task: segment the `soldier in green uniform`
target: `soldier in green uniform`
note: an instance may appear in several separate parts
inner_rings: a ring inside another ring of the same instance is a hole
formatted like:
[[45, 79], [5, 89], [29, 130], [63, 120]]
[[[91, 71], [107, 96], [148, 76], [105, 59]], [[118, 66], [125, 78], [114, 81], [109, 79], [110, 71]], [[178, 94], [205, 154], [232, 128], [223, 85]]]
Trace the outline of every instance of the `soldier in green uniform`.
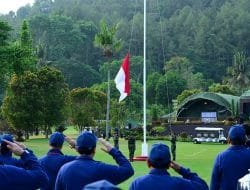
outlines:
[[176, 159], [176, 136], [173, 132], [171, 135], [171, 152], [173, 160], [174, 162]]
[[129, 130], [127, 138], [128, 140], [129, 157], [130, 162], [133, 162], [134, 153], [136, 148], [136, 141], [135, 136], [132, 130], [132, 126], [129, 122], [128, 126], [128, 130]]
[[115, 128], [113, 137], [114, 143], [114, 147], [117, 149], [119, 149], [119, 132], [118, 128]]

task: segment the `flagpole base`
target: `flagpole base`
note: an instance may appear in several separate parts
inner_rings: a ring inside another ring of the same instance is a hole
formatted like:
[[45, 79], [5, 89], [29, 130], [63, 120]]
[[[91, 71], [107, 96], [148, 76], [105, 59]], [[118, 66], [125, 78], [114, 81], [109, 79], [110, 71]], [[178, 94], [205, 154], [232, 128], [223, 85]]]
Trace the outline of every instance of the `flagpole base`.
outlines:
[[145, 161], [149, 158], [146, 156], [137, 156], [133, 158], [133, 161]]
[[142, 145], [142, 156], [146, 156], [147, 158], [148, 154], [148, 144], [145, 142], [143, 142]]
[[141, 156], [137, 156], [133, 158], [133, 161], [146, 161], [148, 158], [148, 144], [146, 143], [142, 143], [142, 155]]

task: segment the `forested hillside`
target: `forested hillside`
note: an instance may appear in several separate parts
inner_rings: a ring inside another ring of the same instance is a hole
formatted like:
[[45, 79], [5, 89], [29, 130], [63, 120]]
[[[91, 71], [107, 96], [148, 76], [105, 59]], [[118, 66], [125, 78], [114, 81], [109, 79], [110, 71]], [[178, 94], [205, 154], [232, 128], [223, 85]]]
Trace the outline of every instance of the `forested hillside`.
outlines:
[[[156, 104], [167, 109], [172, 100], [176, 98], [184, 90], [190, 90], [197, 89], [203, 91], [211, 90], [223, 93], [223, 89], [233, 94], [240, 94], [250, 86], [250, 72], [249, 67], [250, 45], [250, 0], [147, 0], [147, 67], [148, 71], [147, 84], [149, 105]], [[122, 39], [122, 49], [112, 56], [111, 79], [113, 79], [120, 66], [122, 59], [129, 50], [132, 57], [131, 69], [132, 85], [138, 91], [132, 89], [132, 97], [128, 100], [133, 107], [141, 107], [140, 99], [142, 82], [143, 28], [143, 0], [37, 0], [32, 7], [26, 6], [19, 9], [16, 13], [12, 12], [6, 15], [0, 16], [0, 21], [7, 21], [12, 28], [10, 41], [14, 41], [19, 38], [20, 30], [23, 20], [27, 20], [39, 66], [55, 66], [61, 70], [70, 88], [81, 87], [92, 87], [96, 89], [105, 89], [107, 78], [107, 61], [100, 49], [94, 46], [94, 39], [99, 30], [99, 23], [103, 19], [111, 26], [118, 23], [117, 39]], [[117, 91], [110, 96], [117, 99]], [[114, 87], [110, 91], [115, 91]]]

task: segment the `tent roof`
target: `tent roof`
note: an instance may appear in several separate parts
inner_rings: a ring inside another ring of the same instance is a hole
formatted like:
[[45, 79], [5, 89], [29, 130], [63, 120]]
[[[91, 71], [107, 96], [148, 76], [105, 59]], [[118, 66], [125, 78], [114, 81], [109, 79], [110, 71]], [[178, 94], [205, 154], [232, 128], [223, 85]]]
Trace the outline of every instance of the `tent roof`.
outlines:
[[246, 91], [240, 96], [243, 97], [250, 97], [250, 90]]
[[240, 97], [231, 95], [218, 93], [207, 92], [203, 92], [201, 93], [195, 94], [188, 97], [182, 102], [178, 109], [179, 110], [185, 106], [188, 103], [192, 101], [198, 100], [199, 99], [203, 99], [212, 101], [220, 105], [225, 107], [229, 110], [232, 111], [232, 107], [231, 105], [233, 102], [235, 107], [239, 106], [239, 103]]
[[172, 118], [176, 116], [176, 112], [171, 112], [171, 113], [164, 115], [163, 115], [159, 118], [164, 119]]
[[[240, 107], [239, 106], [240, 97], [226, 94], [219, 93], [205, 92], [200, 92], [202, 93], [195, 94], [188, 97], [178, 106], [177, 113], [175, 112], [173, 112], [169, 114], [161, 116], [162, 119], [170, 118], [174, 117], [180, 113], [178, 112], [181, 112], [184, 107], [185, 109], [185, 105], [191, 102], [193, 102], [202, 99], [209, 100], [214, 102], [219, 105], [224, 106], [228, 110], [231, 112], [233, 112], [232, 107], [232, 103], [234, 104], [234, 108]], [[249, 97], [250, 95], [250, 90], [246, 92], [249, 92]]]

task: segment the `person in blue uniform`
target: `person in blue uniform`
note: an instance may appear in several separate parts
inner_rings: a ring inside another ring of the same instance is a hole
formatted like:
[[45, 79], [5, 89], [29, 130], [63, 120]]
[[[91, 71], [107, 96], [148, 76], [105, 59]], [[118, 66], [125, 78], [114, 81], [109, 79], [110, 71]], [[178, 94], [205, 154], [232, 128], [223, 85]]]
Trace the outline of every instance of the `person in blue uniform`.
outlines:
[[0, 157], [0, 163], [2, 164], [11, 165], [19, 167], [24, 167], [23, 161], [19, 159], [12, 157], [12, 152], [8, 149], [7, 144], [7, 143], [2, 140], [6, 140], [12, 142], [13, 142], [13, 136], [9, 134], [6, 134], [2, 136], [0, 142], [1, 140]]
[[215, 160], [212, 173], [211, 179], [210, 190], [237, 190], [237, 183], [238, 179], [242, 177], [248, 173], [248, 169], [250, 169], [250, 149], [245, 146], [246, 139], [246, 135], [245, 130], [241, 125], [235, 125], [230, 128], [228, 135], [228, 140], [231, 146], [224, 151], [218, 154]]
[[[153, 144], [147, 162], [148, 167], [151, 168], [149, 174], [136, 178], [131, 184], [129, 189], [132, 190], [168, 190], [166, 189], [173, 190], [208, 190], [208, 187], [205, 181], [200, 178], [197, 174], [190, 172], [190, 170], [180, 166], [177, 164], [171, 161], [170, 151], [168, 146], [162, 143]], [[169, 169], [170, 167], [184, 178], [171, 176], [170, 175], [167, 170]]]
[[66, 163], [76, 159], [77, 156], [72, 156], [64, 155], [61, 150], [63, 146], [64, 140], [65, 140], [71, 145], [69, 146], [75, 147], [75, 141], [72, 139], [63, 135], [63, 134], [59, 132], [55, 132], [50, 136], [49, 140], [49, 144], [51, 148], [46, 155], [39, 159], [39, 161], [43, 167], [49, 178], [49, 183], [47, 187], [43, 188], [40, 189], [43, 190], [53, 190], [55, 185], [55, 182], [58, 172], [62, 165], [64, 165]]
[[48, 178], [46, 174], [43, 170], [36, 157], [31, 150], [27, 149], [24, 149], [21, 145], [5, 140], [2, 141], [6, 142], [7, 146], [11, 152], [20, 157], [23, 162], [25, 166], [25, 168], [15, 167], [17, 166], [5, 165], [0, 165], [0, 189], [3, 190], [34, 190], [46, 186], [48, 182]]
[[106, 180], [116, 185], [124, 181], [133, 175], [134, 171], [130, 163], [126, 158], [119, 150], [115, 148], [108, 142], [103, 139], [99, 139], [99, 142], [103, 145], [102, 150], [111, 155], [118, 165], [113, 165], [104, 163], [99, 161], [95, 161], [94, 158], [96, 152], [96, 148], [97, 138], [94, 134], [88, 132], [84, 132], [79, 135], [76, 141], [76, 148], [80, 156], [75, 160], [62, 166], [58, 174], [56, 181], [55, 190], [81, 190], [86, 185], [93, 182], [101, 180]]

